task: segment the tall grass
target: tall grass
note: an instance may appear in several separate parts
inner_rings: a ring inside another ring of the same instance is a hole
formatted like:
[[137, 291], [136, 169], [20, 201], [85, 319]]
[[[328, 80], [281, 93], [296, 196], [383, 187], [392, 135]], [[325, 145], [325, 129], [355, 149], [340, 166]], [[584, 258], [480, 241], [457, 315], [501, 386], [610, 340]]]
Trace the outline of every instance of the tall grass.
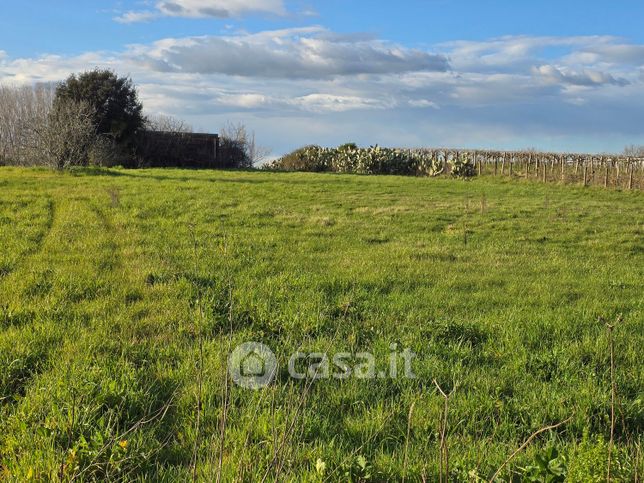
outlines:
[[[173, 170], [83, 170], [64, 173], [1, 167], [0, 171], [0, 476], [13, 481], [39, 480], [360, 481], [448, 481], [489, 480], [500, 467], [499, 479], [539, 475], [539, 462], [549, 458], [573, 481], [606, 480], [608, 460], [613, 481], [641, 479], [644, 420], [641, 346], [644, 342], [642, 303], [644, 268], [642, 194], [483, 177], [467, 182], [445, 178], [337, 176], [333, 174], [209, 172]], [[292, 380], [284, 369], [292, 352], [371, 352], [386, 365], [392, 343], [414, 350], [416, 379]], [[273, 349], [280, 364], [274, 383], [260, 392], [239, 388], [226, 377], [226, 359], [231, 347], [246, 341], [261, 341]], [[446, 409], [433, 380], [449, 395], [448, 381], [460, 382]], [[610, 344], [604, 321], [614, 320], [624, 314]], [[448, 448], [450, 465], [439, 463]]]

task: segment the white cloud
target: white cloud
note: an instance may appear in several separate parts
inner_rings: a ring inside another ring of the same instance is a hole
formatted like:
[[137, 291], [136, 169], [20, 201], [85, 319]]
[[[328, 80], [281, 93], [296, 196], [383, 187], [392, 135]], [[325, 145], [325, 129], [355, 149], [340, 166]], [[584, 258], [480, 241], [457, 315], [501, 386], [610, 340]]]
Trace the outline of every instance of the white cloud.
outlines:
[[125, 23], [123, 24], [132, 23], [145, 22], [153, 20], [159, 17], [159, 13], [152, 11], [129, 11], [113, 19], [120, 23]]
[[408, 102], [409, 106], [419, 108], [431, 108], [438, 109], [439, 107], [436, 103], [430, 100], [424, 99], [410, 99]]
[[621, 78], [617, 78], [608, 73], [595, 70], [585, 69], [581, 71], [576, 71], [569, 69], [561, 69], [552, 65], [544, 65], [533, 68], [534, 74], [540, 77], [545, 81], [552, 84], [569, 84], [577, 86], [583, 86], [587, 87], [596, 86], [607, 84], [623, 86], [629, 84], [628, 80]]
[[247, 109], [260, 108], [268, 106], [274, 103], [273, 99], [270, 97], [262, 94], [250, 93], [244, 93], [240, 94], [224, 94], [218, 98], [218, 104]]
[[116, 22], [127, 23], [146, 21], [162, 16], [173, 17], [204, 18], [210, 17], [221, 18], [238, 17], [256, 13], [284, 15], [286, 11], [283, 0], [161, 0], [156, 2], [154, 11], [129, 11], [115, 18]]
[[415, 71], [445, 71], [449, 67], [447, 57], [416, 49], [410, 49], [383, 41], [356, 37], [338, 36], [321, 27], [309, 27], [230, 36], [207, 36], [178, 39], [165, 39], [154, 44], [151, 49], [146, 46], [135, 47], [139, 59], [156, 71], [210, 74], [222, 74], [249, 77], [284, 78], [318, 78], [364, 74], [401, 73]]
[[[455, 70], [462, 71], [474, 71], [478, 72], [493, 71], [500, 72], [504, 71], [517, 72], [522, 70], [527, 72], [535, 63], [546, 64], [549, 59], [549, 50], [555, 49], [566, 52], [570, 55], [585, 55], [590, 63], [598, 62], [596, 51], [615, 44], [616, 38], [607, 36], [538, 37], [528, 36], [506, 36], [483, 41], [453, 41], [439, 45], [450, 52], [450, 60]], [[572, 56], [568, 61], [572, 64]], [[564, 53], [563, 59], [567, 58]]]
[[320, 93], [315, 93], [295, 98], [290, 104], [311, 112], [341, 112], [370, 109], [384, 109], [396, 106], [394, 102], [382, 99], [354, 96], [348, 96]]
[[[608, 42], [595, 45], [590, 45], [580, 52], [581, 56], [585, 55], [589, 62], [594, 63], [623, 64], [629, 64], [639, 66], [644, 66], [644, 45], [632, 45], [619, 43]], [[580, 56], [580, 61], [584, 58]]]

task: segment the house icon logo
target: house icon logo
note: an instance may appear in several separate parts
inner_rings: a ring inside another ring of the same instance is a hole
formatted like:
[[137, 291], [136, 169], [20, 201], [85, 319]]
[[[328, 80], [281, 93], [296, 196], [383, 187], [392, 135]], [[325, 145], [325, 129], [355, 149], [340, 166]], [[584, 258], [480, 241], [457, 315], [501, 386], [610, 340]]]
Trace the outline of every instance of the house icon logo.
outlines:
[[228, 371], [233, 381], [238, 385], [245, 388], [257, 390], [267, 386], [273, 379], [276, 373], [277, 367], [277, 361], [274, 353], [266, 345], [255, 342], [247, 342], [236, 347], [230, 355], [228, 359]]

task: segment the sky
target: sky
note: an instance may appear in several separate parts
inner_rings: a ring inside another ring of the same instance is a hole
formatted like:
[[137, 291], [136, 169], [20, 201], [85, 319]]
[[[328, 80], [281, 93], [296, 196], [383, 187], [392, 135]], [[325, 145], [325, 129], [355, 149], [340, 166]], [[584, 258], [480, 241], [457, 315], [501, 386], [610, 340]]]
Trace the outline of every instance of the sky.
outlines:
[[644, 2], [628, 0], [533, 0], [369, 0], [29, 0], [0, 0], [0, 83], [13, 85], [61, 81], [72, 73], [105, 67], [133, 79], [148, 115], [166, 114], [186, 120], [198, 131], [217, 132], [228, 122], [242, 123], [256, 134], [257, 142], [278, 156], [305, 144], [336, 145], [346, 142], [399, 147], [443, 147], [600, 152], [619, 152], [627, 145], [644, 143]]

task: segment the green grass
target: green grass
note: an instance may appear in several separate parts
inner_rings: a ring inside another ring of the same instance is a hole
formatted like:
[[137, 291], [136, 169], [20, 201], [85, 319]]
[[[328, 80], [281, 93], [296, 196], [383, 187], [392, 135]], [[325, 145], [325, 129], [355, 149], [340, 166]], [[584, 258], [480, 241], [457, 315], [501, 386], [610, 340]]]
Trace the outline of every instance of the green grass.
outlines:
[[[501, 479], [518, 478], [552, 446], [563, 456], [570, 480], [605, 480], [610, 424], [610, 357], [606, 326], [597, 318], [624, 319], [615, 329], [615, 359], [618, 399], [612, 473], [625, 481], [642, 477], [644, 304], [644, 194], [485, 178], [469, 181], [317, 174], [164, 170], [51, 172], [43, 170], [0, 168], [0, 479], [127, 480], [215, 480], [221, 459], [222, 481], [357, 481], [438, 480], [442, 400], [432, 381], [449, 390], [459, 383], [450, 401], [448, 439], [451, 480], [487, 478], [537, 429], [573, 417], [569, 423], [541, 435], [506, 467]], [[283, 369], [293, 351], [372, 352], [386, 365], [392, 342], [417, 352], [416, 379], [295, 381]], [[249, 391], [226, 382], [226, 359], [232, 347], [248, 340], [270, 345], [281, 364], [276, 380], [267, 390]]]

